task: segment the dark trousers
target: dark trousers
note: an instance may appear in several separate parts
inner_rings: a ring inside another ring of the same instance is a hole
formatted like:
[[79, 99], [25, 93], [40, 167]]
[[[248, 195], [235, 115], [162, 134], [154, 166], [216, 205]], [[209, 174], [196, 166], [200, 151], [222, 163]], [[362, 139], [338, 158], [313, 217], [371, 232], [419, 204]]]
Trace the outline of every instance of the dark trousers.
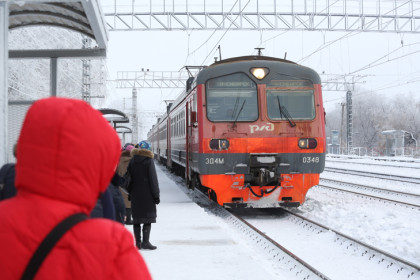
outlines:
[[130, 208], [126, 208], [126, 219], [125, 223], [127, 224], [131, 224], [133, 223], [132, 216], [132, 209]]

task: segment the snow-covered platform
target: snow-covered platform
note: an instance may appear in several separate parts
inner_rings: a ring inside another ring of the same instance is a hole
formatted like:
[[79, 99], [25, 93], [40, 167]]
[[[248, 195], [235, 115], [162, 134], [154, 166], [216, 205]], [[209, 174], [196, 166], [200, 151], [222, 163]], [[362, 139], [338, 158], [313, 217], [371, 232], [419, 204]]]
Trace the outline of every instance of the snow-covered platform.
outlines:
[[[162, 170], [162, 166], [156, 164], [161, 194], [161, 202], [157, 207], [158, 215], [156, 224], [152, 224], [152, 228], [150, 240], [152, 244], [158, 247], [155, 251], [141, 250], [140, 252], [147, 264], [152, 275], [155, 280], [221, 279], [276, 279], [274, 271], [270, 270], [270, 265], [265, 265], [252, 250], [251, 247], [245, 245], [243, 239], [236, 237], [234, 232], [223, 220], [207, 212], [191, 200], [184, 192], [179, 184], [174, 181], [175, 177]], [[132, 226], [126, 225], [127, 229], [132, 233]]]

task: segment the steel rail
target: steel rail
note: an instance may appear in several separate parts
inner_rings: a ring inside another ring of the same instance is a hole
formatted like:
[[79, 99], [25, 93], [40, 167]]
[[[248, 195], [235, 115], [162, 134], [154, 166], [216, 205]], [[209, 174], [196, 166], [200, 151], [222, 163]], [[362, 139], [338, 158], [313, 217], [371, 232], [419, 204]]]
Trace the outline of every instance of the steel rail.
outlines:
[[292, 258], [298, 262], [302, 264], [316, 275], [322, 279], [330, 279], [319, 271], [297, 256], [275, 241], [248, 222], [239, 216], [231, 213], [232, 215], [243, 223], [245, 224], [260, 235], [270, 242], [275, 246], [284, 252]]
[[391, 254], [387, 252], [375, 247], [356, 239], [349, 236], [343, 233], [337, 231], [331, 228], [314, 221], [307, 218], [291, 211], [282, 207], [283, 211], [284, 211], [289, 214], [299, 218], [307, 222], [315, 225], [325, 230], [332, 232], [338, 236], [360, 245], [378, 253], [391, 259], [394, 261], [409, 267], [415, 270], [417, 271], [412, 271], [408, 277], [409, 277], [420, 270], [420, 265], [418, 265]]
[[387, 192], [398, 195], [412, 196], [416, 198], [420, 198], [420, 195], [416, 194], [398, 191], [387, 189], [370, 186], [369, 186], [347, 182], [335, 180], [332, 179], [320, 178], [320, 181], [328, 181], [343, 184], [353, 186], [360, 188], [362, 188], [380, 191]]
[[[416, 169], [420, 170], [420, 167], [409, 166], [405, 166], [388, 164], [382, 164], [370, 163], [352, 162], [346, 161], [345, 163], [344, 161], [327, 159], [328, 162], [332, 162], [350, 164], [368, 165], [382, 167], [390, 167], [403, 168]], [[400, 161], [391, 161], [394, 162], [398, 162]], [[406, 161], [402, 161], [400, 162], [405, 162]]]
[[340, 191], [349, 193], [375, 199], [379, 200], [384, 201], [395, 204], [395, 203], [400, 204], [413, 208], [418, 208], [420, 211], [420, 205], [407, 203], [399, 201], [393, 200], [375, 196], [365, 194], [351, 191], [346, 190], [338, 188], [327, 186], [319, 184], [318, 187], [330, 189]]
[[[303, 270], [297, 271], [295, 276], [304, 277], [300, 279], [313, 279], [314, 276], [320, 279], [327, 280], [331, 280], [328, 277], [282, 246], [268, 236], [246, 221], [242, 218], [230, 212], [215, 202], [210, 200], [206, 195], [197, 189], [196, 189], [189, 194], [187, 193], [199, 206], [204, 208], [211, 213], [227, 221], [240, 230], [244, 231], [248, 231], [253, 240], [259, 239], [265, 240], [265, 242], [256, 241], [261, 244], [259, 245], [264, 247], [263, 249], [268, 251], [273, 258], [278, 257], [278, 261], [286, 261], [285, 258], [291, 259], [300, 264], [308, 272], [305, 276]], [[296, 265], [290, 268], [289, 270], [296, 269]], [[279, 256], [283, 253], [283, 257]], [[270, 248], [270, 245], [275, 248]], [[276, 248], [277, 254], [275, 251]]]
[[420, 183], [420, 178], [414, 177], [409, 177], [396, 175], [392, 175], [380, 173], [371, 172], [367, 172], [355, 170], [351, 170], [338, 168], [325, 167], [324, 171], [328, 171], [338, 173], [354, 175], [384, 179], [386, 179], [403, 182], [412, 183]]

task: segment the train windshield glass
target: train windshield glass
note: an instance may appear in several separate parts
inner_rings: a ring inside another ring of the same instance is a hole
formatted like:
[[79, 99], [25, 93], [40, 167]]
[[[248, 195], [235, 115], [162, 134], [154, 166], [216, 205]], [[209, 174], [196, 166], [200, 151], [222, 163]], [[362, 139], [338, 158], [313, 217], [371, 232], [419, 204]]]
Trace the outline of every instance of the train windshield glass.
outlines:
[[267, 90], [267, 109], [268, 117], [273, 120], [287, 120], [286, 116], [290, 116], [294, 120], [311, 120], [315, 118], [314, 95], [313, 90]]
[[255, 121], [258, 117], [258, 100], [256, 84], [246, 75], [242, 73], [238, 73], [229, 75], [208, 80], [206, 83], [206, 96], [207, 116], [210, 121], [218, 122], [219, 121], [228, 122]]

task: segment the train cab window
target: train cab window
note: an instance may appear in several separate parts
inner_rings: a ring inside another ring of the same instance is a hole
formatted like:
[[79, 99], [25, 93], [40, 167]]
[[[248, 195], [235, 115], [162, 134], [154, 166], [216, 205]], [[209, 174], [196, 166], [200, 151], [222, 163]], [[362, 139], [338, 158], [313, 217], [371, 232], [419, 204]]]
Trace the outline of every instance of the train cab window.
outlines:
[[271, 89], [267, 89], [267, 111], [268, 117], [272, 120], [287, 120], [286, 115], [290, 115], [293, 120], [311, 120], [315, 118], [314, 94], [313, 90], [309, 90], [291, 89], [287, 90]]
[[258, 119], [258, 97], [256, 84], [246, 75], [242, 73], [237, 73], [211, 79], [206, 82], [206, 101], [207, 117], [210, 121], [217, 122], [254, 121]]

